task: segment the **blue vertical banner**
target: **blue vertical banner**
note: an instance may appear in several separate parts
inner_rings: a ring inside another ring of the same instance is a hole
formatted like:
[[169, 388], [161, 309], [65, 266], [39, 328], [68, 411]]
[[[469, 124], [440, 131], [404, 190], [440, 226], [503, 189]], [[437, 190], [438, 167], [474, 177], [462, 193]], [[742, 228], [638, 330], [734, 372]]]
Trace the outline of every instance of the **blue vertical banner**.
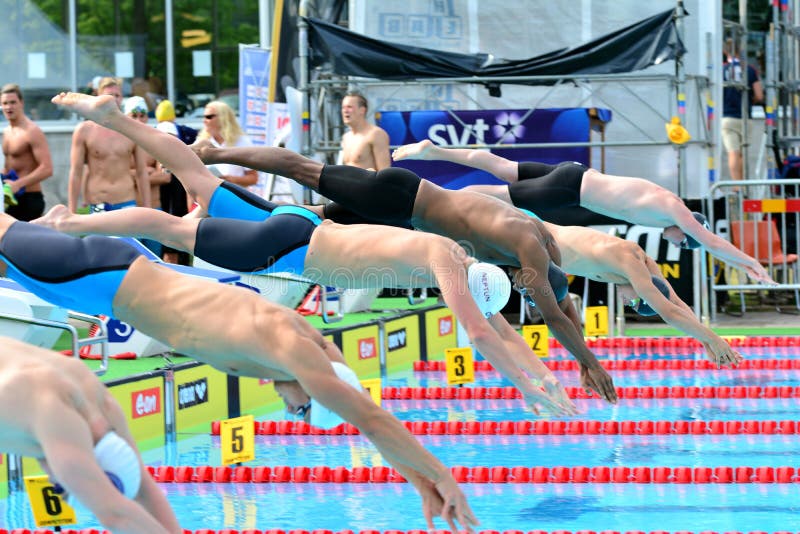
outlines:
[[240, 45], [239, 72], [239, 97], [240, 101], [239, 120], [243, 130], [250, 138], [254, 145], [272, 144], [268, 137], [269, 126], [269, 110], [268, 101], [271, 55], [270, 51], [262, 48]]

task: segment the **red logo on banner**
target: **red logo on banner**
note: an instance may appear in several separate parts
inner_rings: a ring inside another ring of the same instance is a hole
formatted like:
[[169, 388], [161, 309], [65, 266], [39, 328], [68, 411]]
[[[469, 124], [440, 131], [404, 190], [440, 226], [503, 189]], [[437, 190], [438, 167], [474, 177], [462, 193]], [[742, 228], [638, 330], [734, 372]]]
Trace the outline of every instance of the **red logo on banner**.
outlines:
[[438, 322], [439, 328], [438, 328], [440, 336], [444, 336], [452, 334], [453, 330], [453, 317], [449, 315], [444, 317], [439, 318]]
[[149, 389], [138, 391], [132, 393], [132, 416], [134, 419], [160, 413], [161, 409], [160, 404], [160, 388], [155, 387]]
[[366, 359], [373, 358], [377, 356], [377, 345], [376, 340], [373, 336], [369, 338], [359, 339], [358, 342], [359, 359]]

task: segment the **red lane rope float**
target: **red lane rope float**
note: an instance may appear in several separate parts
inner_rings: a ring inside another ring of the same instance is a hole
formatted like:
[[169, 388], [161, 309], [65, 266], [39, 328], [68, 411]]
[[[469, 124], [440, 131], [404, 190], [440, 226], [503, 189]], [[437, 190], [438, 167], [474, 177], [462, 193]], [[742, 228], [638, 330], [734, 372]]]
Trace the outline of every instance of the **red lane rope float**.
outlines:
[[[680, 359], [635, 359], [633, 360], [600, 360], [600, 364], [607, 370], [633, 370], [637, 371], [662, 370], [718, 370], [717, 365], [708, 360]], [[729, 370], [795, 370], [800, 369], [800, 359], [745, 359], [737, 367], [725, 369]], [[446, 363], [442, 361], [414, 361], [412, 370], [420, 372], [446, 371]], [[573, 371], [578, 370], [578, 363], [574, 360], [547, 360], [543, 362], [551, 371]], [[495, 370], [489, 362], [484, 360], [474, 361], [474, 368], [475, 372], [491, 371]]]
[[[589, 348], [631, 349], [646, 352], [679, 349], [690, 349], [694, 350], [702, 348], [700, 342], [689, 336], [653, 337], [636, 336], [635, 337], [595, 338], [587, 338], [586, 343]], [[726, 338], [733, 347], [795, 347], [800, 346], [800, 336], [731, 336]], [[548, 347], [552, 349], [563, 349], [562, 345], [555, 339], [551, 337], [548, 341]]]
[[[451, 530], [437, 529], [432, 531], [416, 529], [407, 531], [390, 529], [386, 530], [365, 529], [354, 531], [349, 529], [334, 531], [327, 529], [316, 529], [312, 530], [298, 529], [285, 530], [281, 529], [224, 529], [218, 530], [205, 528], [195, 530], [183, 529], [181, 534], [450, 534]], [[549, 532], [540, 530], [523, 531], [519, 530], [480, 530], [477, 534], [648, 534], [646, 531], [614, 531], [610, 530], [600, 531], [583, 530], [574, 532], [563, 530]], [[17, 529], [9, 530], [0, 528], [0, 534], [54, 534], [52, 530], [39, 529], [35, 530], [25, 529]], [[111, 534], [110, 531], [89, 528], [79, 530], [71, 529], [61, 530], [60, 534]], [[727, 531], [723, 533], [712, 531], [703, 531], [696, 534], [770, 534], [765, 531], [751, 531], [746, 533], [739, 531]], [[695, 534], [691, 531], [676, 531], [672, 533], [668, 531], [651, 531], [649, 534]], [[794, 534], [794, 531], [776, 531], [772, 534]]]
[[[633, 386], [617, 388], [617, 394], [621, 399], [710, 398], [800, 398], [800, 386]], [[382, 400], [405, 400], [412, 399], [419, 400], [464, 399], [516, 399], [521, 398], [519, 391], [512, 386], [498, 387], [475, 386], [471, 387], [407, 387], [385, 387], [382, 391]], [[565, 389], [570, 398], [586, 399], [591, 398], [582, 387], [568, 386]]]
[[[449, 469], [458, 483], [583, 483], [694, 484], [798, 483], [800, 477], [793, 466], [737, 466], [698, 467], [682, 466], [677, 467], [621, 466], [478, 466], [474, 467], [454, 466]], [[407, 481], [395, 469], [384, 466], [358, 466], [354, 468], [321, 466], [240, 466], [236, 467], [224, 466], [161, 466], [157, 467], [147, 466], [148, 470], [156, 481], [162, 483], [406, 483]]]
[[[800, 433], [800, 421], [790, 420], [754, 420], [734, 421], [712, 420], [674, 420], [611, 421], [589, 420], [536, 420], [526, 421], [403, 421], [404, 426], [414, 435], [672, 435], [771, 434], [794, 435]], [[353, 425], [345, 424], [333, 429], [323, 430], [302, 421], [267, 421], [254, 423], [255, 433], [259, 435], [354, 435], [360, 433]], [[211, 430], [212, 435], [219, 435], [220, 421], [214, 421]]]

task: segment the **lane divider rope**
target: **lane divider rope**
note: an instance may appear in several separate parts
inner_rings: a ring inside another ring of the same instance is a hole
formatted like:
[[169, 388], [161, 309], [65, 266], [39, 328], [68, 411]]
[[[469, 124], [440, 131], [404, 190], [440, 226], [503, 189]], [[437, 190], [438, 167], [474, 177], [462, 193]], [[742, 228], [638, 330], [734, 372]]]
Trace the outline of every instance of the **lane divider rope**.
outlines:
[[[630, 337], [616, 337], [586, 338], [587, 348], [598, 348], [631, 349], [645, 352], [689, 349], [694, 350], [702, 348], [701, 343], [692, 337], [686, 336], [660, 336], [654, 337], [638, 336]], [[731, 346], [736, 347], [795, 347], [800, 346], [800, 336], [724, 336]], [[548, 349], [563, 349], [563, 345], [554, 338], [548, 337]]]
[[[427, 530], [416, 529], [408, 530], [401, 530], [387, 529], [382, 531], [375, 529], [363, 529], [356, 531], [349, 529], [340, 530], [318, 529], [311, 530], [301, 529], [241, 529], [223, 529], [219, 530], [204, 528], [193, 530], [183, 529], [182, 534], [451, 534], [450, 530], [443, 529]], [[519, 530], [480, 530], [477, 534], [771, 534], [766, 531], [727, 531], [723, 533], [715, 531], [704, 531], [695, 533], [691, 531], [677, 531], [673, 532], [665, 531], [623, 531], [607, 530], [601, 531], [583, 530], [574, 532], [565, 530], [550, 531], [536, 530], [525, 531]], [[52, 530], [38, 529], [32, 531], [28, 529], [19, 528], [10, 530], [0, 528], [0, 534], [54, 534]], [[61, 530], [59, 534], [112, 534], [107, 530], [100, 530], [92, 528], [86, 528], [81, 530], [69, 529]], [[776, 531], [772, 534], [794, 534], [794, 530]]]
[[[403, 421], [404, 426], [414, 435], [732, 435], [745, 434], [750, 435], [767, 434], [794, 435], [800, 433], [800, 421], [790, 420], [707, 420], [674, 420], [609, 421], [591, 420], [528, 420], [516, 421]], [[346, 423], [332, 429], [321, 429], [302, 421], [255, 421], [254, 426], [255, 435], [356, 435], [360, 432], [355, 426]], [[213, 421], [211, 427], [211, 435], [220, 435], [220, 421]]]
[[[653, 359], [611, 360], [599, 360], [604, 369], [617, 371], [622, 370], [646, 371], [653, 370], [689, 370], [693, 371], [706, 370], [718, 370], [718, 366], [709, 360], [679, 359]], [[800, 359], [745, 359], [737, 366], [725, 370], [795, 370], [800, 369]], [[574, 371], [579, 369], [578, 362], [570, 359], [558, 360], [549, 359], [542, 362], [552, 371]], [[446, 361], [417, 361], [413, 362], [413, 371], [420, 372], [446, 371]], [[485, 360], [474, 361], [474, 368], [475, 372], [496, 371], [491, 363]]]
[[[747, 398], [751, 399], [768, 398], [800, 398], [800, 386], [684, 386], [677, 386], [629, 386], [616, 388], [618, 396], [623, 399], [707, 398]], [[431, 387], [419, 387], [403, 386], [401, 387], [383, 387], [382, 392], [382, 399], [389, 400], [425, 399], [429, 400], [476, 399], [521, 399], [521, 393], [513, 386]], [[582, 399], [591, 398], [582, 387], [566, 386], [565, 389], [570, 398]]]
[[[492, 466], [454, 466], [449, 469], [458, 483], [579, 483], [700, 484], [796, 483], [800, 481], [797, 471], [793, 466], [721, 466], [677, 467], [655, 466], [573, 466]], [[385, 466], [330, 467], [326, 466], [197, 466], [147, 466], [148, 470], [155, 480], [161, 483], [244, 483], [406, 483], [406, 479], [393, 468]]]
[[[219, 530], [203, 528], [192, 531], [188, 529], [183, 529], [182, 534], [451, 534], [450, 530], [445, 529], [423, 530], [419, 529], [405, 530], [388, 529], [384, 530], [370, 529], [362, 529], [358, 531], [347, 529], [334, 531], [329, 529], [315, 529], [311, 530], [303, 529], [260, 529], [254, 528], [238, 530], [234, 529], [223, 529]], [[550, 531], [538, 530], [523, 531], [519, 530], [480, 530], [477, 534], [771, 534], [767, 531], [725, 531], [724, 533], [715, 531], [704, 531], [696, 533], [692, 531], [633, 531], [606, 530], [602, 531], [584, 530], [574, 532], [565, 530]], [[33, 530], [21, 528], [9, 530], [0, 528], [0, 534], [55, 534], [52, 530], [41, 529]], [[79, 529], [62, 529], [59, 534], [112, 534], [107, 530], [100, 530], [92, 528]], [[794, 534], [794, 530], [776, 531], [772, 534]]]

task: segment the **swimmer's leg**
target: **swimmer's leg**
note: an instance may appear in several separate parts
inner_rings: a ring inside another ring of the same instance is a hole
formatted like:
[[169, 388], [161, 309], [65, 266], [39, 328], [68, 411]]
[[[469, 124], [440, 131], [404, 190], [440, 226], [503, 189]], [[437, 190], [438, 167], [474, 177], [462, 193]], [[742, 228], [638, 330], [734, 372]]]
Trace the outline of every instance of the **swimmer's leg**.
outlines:
[[127, 116], [120, 111], [113, 98], [106, 95], [95, 97], [88, 95], [73, 93], [61, 93], [52, 99], [53, 103], [73, 111], [101, 125], [118, 132], [132, 140], [171, 171], [181, 182], [189, 195], [195, 199], [203, 208], [207, 208], [211, 197], [222, 180], [214, 176], [183, 142], [176, 137], [160, 131]]
[[125, 237], [135, 237], [152, 239], [170, 247], [193, 253], [199, 219], [175, 217], [159, 210], [137, 207], [88, 215], [71, 214], [65, 205], [56, 205], [42, 217], [33, 221], [34, 224], [51, 228], [61, 232], [73, 235], [98, 234]]
[[278, 147], [213, 147], [209, 142], [199, 142], [191, 147], [206, 164], [221, 163], [227, 163], [234, 164], [264, 172], [276, 174], [290, 178], [305, 186], [317, 191], [319, 186], [319, 179], [323, 168], [322, 164], [287, 149]]

